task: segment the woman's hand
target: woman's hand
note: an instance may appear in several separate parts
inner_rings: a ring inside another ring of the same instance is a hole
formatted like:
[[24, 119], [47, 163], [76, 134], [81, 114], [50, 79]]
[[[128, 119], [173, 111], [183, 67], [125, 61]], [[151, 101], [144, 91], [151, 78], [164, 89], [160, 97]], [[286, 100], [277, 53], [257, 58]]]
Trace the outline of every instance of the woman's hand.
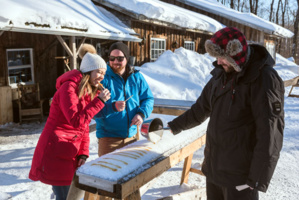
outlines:
[[115, 103], [115, 107], [117, 110], [119, 112], [124, 110], [126, 106], [126, 101], [116, 101]]
[[105, 90], [102, 90], [98, 96], [98, 97], [104, 101], [105, 102], [109, 100], [110, 98], [111, 93], [110, 92], [108, 89], [103, 89]]
[[78, 163], [78, 167], [79, 167], [85, 164], [86, 160], [84, 159], [79, 159]]

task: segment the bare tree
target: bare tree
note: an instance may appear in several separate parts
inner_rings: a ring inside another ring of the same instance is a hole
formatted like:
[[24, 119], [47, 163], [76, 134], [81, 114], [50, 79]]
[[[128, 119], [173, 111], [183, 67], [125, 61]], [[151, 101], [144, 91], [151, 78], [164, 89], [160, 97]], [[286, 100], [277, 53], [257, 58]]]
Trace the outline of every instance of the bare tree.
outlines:
[[239, 12], [240, 10], [240, 0], [237, 0], [237, 6], [236, 7]]
[[281, 4], [281, 8], [282, 18], [282, 22], [281, 24], [284, 28], [285, 26], [285, 14], [287, 10], [288, 2], [288, 0], [285, 0], [285, 1], [284, 5], [282, 2]]
[[292, 55], [297, 62], [297, 52], [296, 54], [298, 45], [297, 42], [298, 33], [299, 17], [299, 0], [297, 0], [297, 11], [295, 20], [294, 25], [294, 33], [293, 42]]
[[257, 16], [258, 4], [258, 0], [249, 0], [250, 12], [256, 14]]
[[269, 16], [269, 21], [272, 21], [273, 8], [275, 0], [272, 0], [270, 7]]
[[[285, 0], [284, 4], [281, 0], [281, 5], [280, 3], [281, 9], [281, 26], [284, 27], [285, 27], [285, 13], [287, 8], [288, 2], [288, 0]], [[287, 49], [288, 51], [287, 45], [284, 44], [283, 46], [282, 43], [283, 42], [281, 38], [278, 42], [277, 48], [277, 52], [279, 53], [284, 52], [286, 55], [287, 53]], [[277, 25], [278, 23], [278, 18], [276, 21]], [[284, 49], [283, 50], [282, 52], [282, 47], [283, 48], [286, 48]], [[278, 17], [278, 16], [279, 15], [275, 16]], [[286, 43], [285, 41], [284, 43]]]
[[234, 0], [230, 0], [230, 8], [234, 9]]
[[281, 0], [278, 1], [278, 2], [276, 14], [276, 22], [274, 23], [279, 24], [279, 12], [280, 8]]
[[258, 15], [257, 14], [258, 9], [259, 5], [258, 7], [259, 3], [259, 0], [255, 0], [255, 7], [254, 14]]

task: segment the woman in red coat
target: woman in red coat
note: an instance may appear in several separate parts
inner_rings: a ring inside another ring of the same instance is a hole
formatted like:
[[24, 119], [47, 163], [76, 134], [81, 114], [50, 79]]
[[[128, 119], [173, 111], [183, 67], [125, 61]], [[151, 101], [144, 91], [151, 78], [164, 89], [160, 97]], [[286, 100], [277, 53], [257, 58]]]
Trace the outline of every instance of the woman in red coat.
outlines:
[[82, 59], [80, 70], [73, 70], [65, 73], [57, 79], [56, 86], [57, 90], [52, 100], [49, 116], [43, 131], [40, 137], [34, 153], [31, 169], [29, 174], [29, 178], [35, 181], [39, 181], [52, 186], [56, 199], [66, 199], [67, 194], [74, 174], [77, 167], [85, 163], [86, 158], [89, 156], [89, 124], [94, 115], [100, 111], [105, 106], [105, 102], [110, 98], [110, 93], [107, 89], [99, 90], [100, 81], [102, 81], [106, 72], [106, 63], [101, 57], [97, 55], [94, 47], [85, 43], [79, 52]]

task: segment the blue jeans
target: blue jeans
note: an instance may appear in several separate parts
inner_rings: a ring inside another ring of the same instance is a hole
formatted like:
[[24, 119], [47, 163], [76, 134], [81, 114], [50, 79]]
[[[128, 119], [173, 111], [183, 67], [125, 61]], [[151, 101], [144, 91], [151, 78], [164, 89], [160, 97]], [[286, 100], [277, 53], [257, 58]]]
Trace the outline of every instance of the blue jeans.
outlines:
[[56, 200], [66, 200], [67, 196], [70, 186], [68, 185], [66, 186], [52, 186], [52, 189], [56, 197]]

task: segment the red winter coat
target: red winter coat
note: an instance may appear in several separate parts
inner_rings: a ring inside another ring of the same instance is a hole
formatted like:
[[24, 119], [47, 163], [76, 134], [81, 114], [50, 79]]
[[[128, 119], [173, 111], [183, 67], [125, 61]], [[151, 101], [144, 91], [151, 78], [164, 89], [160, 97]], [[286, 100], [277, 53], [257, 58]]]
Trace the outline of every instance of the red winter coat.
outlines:
[[98, 98], [91, 99], [88, 95], [78, 98], [78, 86], [82, 78], [82, 74], [77, 70], [72, 70], [59, 77], [56, 84], [57, 91], [54, 96], [51, 104], [50, 113], [43, 131], [40, 137], [34, 153], [31, 169], [29, 174], [29, 178], [35, 181], [39, 180], [44, 183], [57, 186], [70, 185], [73, 176], [77, 167], [77, 155], [89, 155], [89, 124], [94, 115], [100, 111], [104, 107], [104, 103]]

